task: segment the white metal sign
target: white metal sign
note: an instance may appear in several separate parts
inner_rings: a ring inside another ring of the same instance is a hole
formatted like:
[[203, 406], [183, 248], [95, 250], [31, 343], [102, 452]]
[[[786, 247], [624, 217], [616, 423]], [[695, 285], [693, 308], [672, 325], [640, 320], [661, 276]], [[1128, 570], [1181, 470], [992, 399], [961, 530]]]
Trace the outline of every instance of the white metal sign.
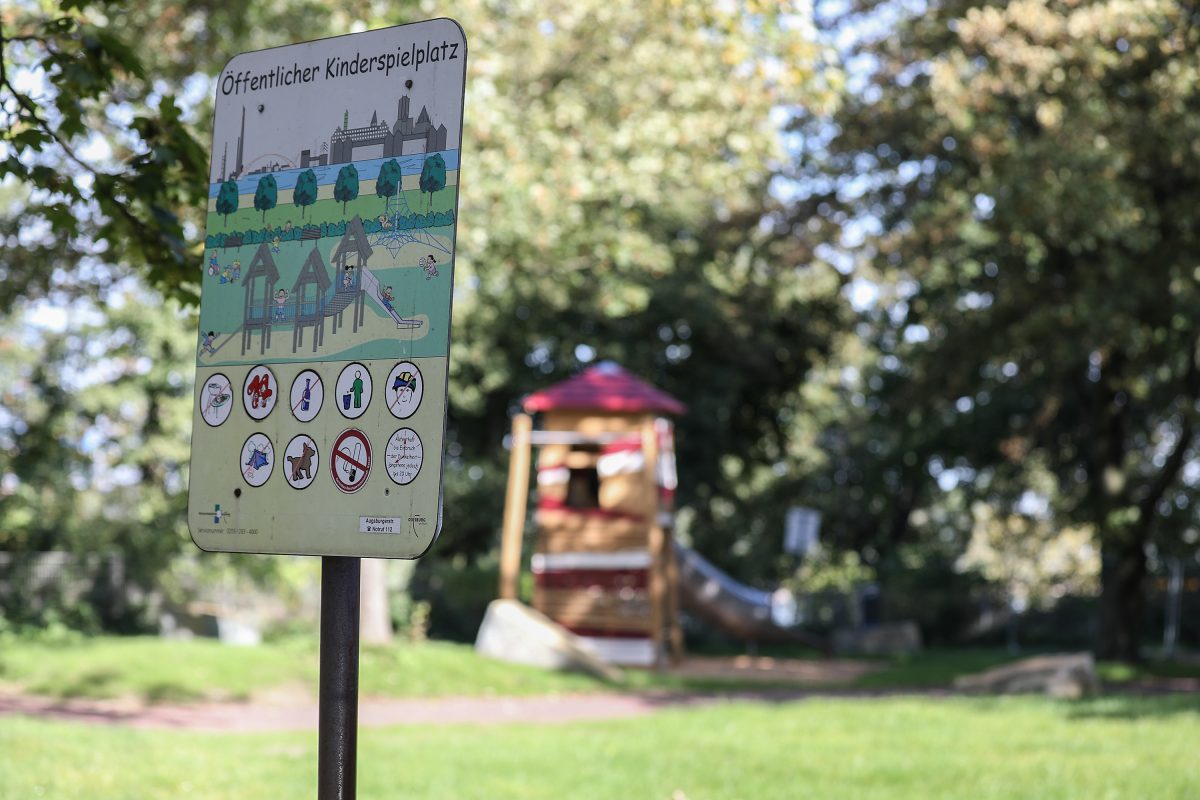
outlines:
[[794, 506], [788, 509], [785, 523], [784, 552], [794, 555], [806, 555], [818, 545], [821, 516], [819, 511], [805, 507]]
[[194, 541], [203, 549], [216, 551], [413, 558], [427, 550], [440, 529], [442, 467], [466, 56], [465, 35], [453, 20], [436, 20], [242, 54], [230, 61], [217, 80], [207, 233], [203, 267], [188, 519]]

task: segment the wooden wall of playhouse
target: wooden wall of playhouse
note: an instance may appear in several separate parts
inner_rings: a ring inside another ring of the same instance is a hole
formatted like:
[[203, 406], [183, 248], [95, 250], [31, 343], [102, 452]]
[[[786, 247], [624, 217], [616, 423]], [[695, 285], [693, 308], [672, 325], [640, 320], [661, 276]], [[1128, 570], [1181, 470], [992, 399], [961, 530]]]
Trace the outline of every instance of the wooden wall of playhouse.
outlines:
[[533, 549], [533, 607], [582, 638], [585, 645], [605, 661], [630, 665], [654, 665], [681, 653], [682, 637], [679, 628], [674, 555], [670, 540], [670, 511], [675, 479], [671, 422], [651, 414], [558, 410], [543, 412], [541, 430], [534, 432], [528, 415], [514, 418], [512, 460], [501, 559], [501, 596], [516, 597], [526, 488], [518, 478], [529, 473], [530, 446], [540, 446], [537, 464], [536, 538]]

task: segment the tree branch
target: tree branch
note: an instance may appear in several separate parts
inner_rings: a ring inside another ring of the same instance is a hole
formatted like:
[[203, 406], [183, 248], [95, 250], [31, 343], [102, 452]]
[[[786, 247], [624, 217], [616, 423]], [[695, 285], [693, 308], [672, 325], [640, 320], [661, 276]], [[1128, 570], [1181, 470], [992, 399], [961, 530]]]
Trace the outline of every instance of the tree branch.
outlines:
[[1185, 461], [1186, 453], [1194, 438], [1193, 411], [1196, 402], [1200, 397], [1200, 368], [1197, 364], [1198, 346], [1200, 340], [1194, 340], [1188, 355], [1189, 360], [1184, 379], [1185, 398], [1188, 402], [1182, 412], [1182, 422], [1178, 438], [1170, 455], [1154, 481], [1150, 484], [1138, 505], [1140, 513], [1139, 526], [1148, 527], [1155, 506], [1174, 482]]

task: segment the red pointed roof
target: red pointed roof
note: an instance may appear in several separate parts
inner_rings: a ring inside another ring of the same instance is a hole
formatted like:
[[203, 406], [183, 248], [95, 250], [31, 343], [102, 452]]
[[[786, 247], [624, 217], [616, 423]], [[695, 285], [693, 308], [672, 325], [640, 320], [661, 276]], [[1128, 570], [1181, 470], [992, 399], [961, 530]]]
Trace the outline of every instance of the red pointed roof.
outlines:
[[571, 409], [576, 410], [596, 410], [625, 413], [648, 412], [663, 412], [681, 416], [687, 409], [680, 401], [650, 384], [634, 376], [615, 363], [606, 361], [591, 367], [574, 377], [527, 396], [522, 406], [529, 413], [551, 410]]

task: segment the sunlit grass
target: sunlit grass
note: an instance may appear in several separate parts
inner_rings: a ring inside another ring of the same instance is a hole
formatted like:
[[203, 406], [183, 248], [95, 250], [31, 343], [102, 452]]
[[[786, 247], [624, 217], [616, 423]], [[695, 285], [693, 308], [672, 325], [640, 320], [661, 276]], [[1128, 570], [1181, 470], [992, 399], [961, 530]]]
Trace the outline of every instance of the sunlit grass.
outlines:
[[[671, 710], [646, 718], [595, 723], [366, 729], [360, 733], [359, 798], [376, 798], [584, 798], [850, 798], [899, 800], [935, 798], [1173, 799], [1200, 796], [1200, 699], [1188, 698], [1119, 698], [1069, 703], [1030, 698], [818, 700], [775, 706], [739, 703], [689, 710]], [[0, 718], [0, 799], [103, 797], [107, 800], [171, 798], [262, 800], [309, 796], [315, 792], [315, 732], [280, 734], [207, 734], [96, 727]]]

